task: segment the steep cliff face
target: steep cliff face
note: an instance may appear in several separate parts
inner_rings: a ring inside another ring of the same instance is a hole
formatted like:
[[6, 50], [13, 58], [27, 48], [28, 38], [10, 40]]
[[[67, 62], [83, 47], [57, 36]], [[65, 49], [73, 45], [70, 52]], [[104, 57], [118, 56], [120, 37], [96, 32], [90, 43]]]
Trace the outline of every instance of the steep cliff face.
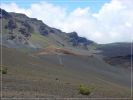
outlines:
[[83, 49], [87, 49], [87, 47], [90, 43], [91, 44], [95, 42], [88, 40], [87, 39], [83, 37], [79, 37], [77, 33], [76, 32], [66, 33], [61, 31], [61, 30], [54, 28], [50, 27], [42, 22], [42, 21], [35, 18], [30, 18], [27, 16], [23, 14], [10, 12], [6, 12], [5, 10], [1, 9], [1, 13], [0, 13], [2, 21], [3, 44], [8, 45], [13, 45], [13, 47], [27, 47], [42, 48], [46, 46], [47, 45], [53, 45], [60, 46], [65, 47], [63, 46], [72, 47], [78, 47]]

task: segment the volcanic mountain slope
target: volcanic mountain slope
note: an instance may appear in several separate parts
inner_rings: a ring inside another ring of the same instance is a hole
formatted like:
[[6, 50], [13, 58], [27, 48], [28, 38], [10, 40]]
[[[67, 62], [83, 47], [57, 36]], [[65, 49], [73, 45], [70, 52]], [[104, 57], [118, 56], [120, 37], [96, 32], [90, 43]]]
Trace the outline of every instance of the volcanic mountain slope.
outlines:
[[[41, 98], [72, 98], [101, 97], [130, 97], [130, 71], [128, 70], [124, 70], [124, 69], [111, 66], [106, 63], [98, 57], [96, 56], [89, 56], [91, 57], [86, 56], [68, 55], [69, 54], [63, 55], [38, 55], [34, 56], [17, 50], [5, 47], [3, 47], [3, 66], [8, 68], [8, 72], [7, 74], [3, 74], [2, 83], [3, 81], [3, 87], [2, 85], [3, 90], [2, 93], [4, 98], [11, 98], [15, 97], [20, 98], [27, 98], [25, 97], [32, 98], [38, 97]], [[81, 95], [78, 90], [78, 89], [81, 84], [85, 84], [90, 86], [94, 88], [89, 96]], [[60, 64], [60, 60], [61, 58], [61, 62]]]
[[[117, 67], [104, 60], [107, 56], [107, 58], [113, 57], [109, 55], [119, 56], [123, 56], [117, 49], [121, 48], [125, 48], [125, 55], [131, 55], [129, 49], [130, 45], [127, 44], [123, 46], [124, 42], [116, 48], [114, 45], [116, 44], [99, 45], [92, 41], [82, 37], [78, 36], [76, 32], [66, 33], [54, 28], [52, 28], [45, 24], [41, 21], [34, 18], [30, 18], [25, 15], [11, 12], [7, 12], [1, 9], [0, 17], [2, 22], [2, 38], [1, 36], [2, 41], [1, 46], [2, 44], [2, 56], [3, 66], [7, 68], [7, 74], [3, 74], [2, 79], [3, 87], [2, 85], [3, 92], [2, 90], [3, 97], [8, 98], [16, 97], [21, 98], [48, 98], [66, 98], [64, 97], [71, 98], [102, 97], [123, 97], [127, 98], [130, 97], [131, 75], [130, 70], [126, 70], [122, 67]], [[90, 95], [86, 96], [79, 93], [79, 86], [82, 84], [88, 85], [93, 88]], [[118, 64], [119, 66], [119, 62], [115, 62]], [[129, 62], [128, 60], [125, 62]], [[124, 47], [127, 46], [127, 48]], [[124, 57], [121, 58], [124, 59]]]
[[98, 53], [103, 56], [104, 56], [104, 60], [108, 63], [114, 66], [121, 67], [123, 67], [127, 69], [128, 68], [130, 70], [132, 66], [131, 65], [132, 59], [131, 59], [133, 56], [131, 49], [132, 50], [133, 50], [133, 46], [131, 46], [133, 43], [109, 43], [111, 44], [107, 44], [101, 45], [96, 49], [101, 51]]
[[1, 9], [2, 29], [3, 37], [3, 44], [7, 45], [7, 46], [11, 47], [11, 46], [15, 48], [20, 47], [27, 47], [38, 48], [42, 48], [48, 45], [54, 45], [64, 47], [77, 47], [87, 49], [87, 47], [90, 43], [91, 44], [95, 42], [85, 39], [87, 38], [79, 37], [76, 32], [67, 33], [63, 32], [60, 30], [53, 28], [50, 27], [45, 24], [40, 20], [38, 20], [34, 18], [30, 18], [23, 14], [13, 13], [9, 13], [4, 10]]
[[100, 45], [100, 46], [96, 48], [102, 51], [102, 53], [101, 51], [102, 55], [110, 57], [119, 56], [124, 56], [132, 54], [131, 53], [131, 46], [133, 48], [131, 45], [133, 44], [133, 43], [124, 43], [120, 42], [122, 43], [113, 43]]

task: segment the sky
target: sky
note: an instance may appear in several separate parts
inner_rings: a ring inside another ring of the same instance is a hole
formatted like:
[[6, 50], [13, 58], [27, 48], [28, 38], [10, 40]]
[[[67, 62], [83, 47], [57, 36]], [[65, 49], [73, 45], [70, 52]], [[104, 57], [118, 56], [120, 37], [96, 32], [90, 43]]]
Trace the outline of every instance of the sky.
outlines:
[[18, 7], [26, 8], [30, 7], [31, 4], [45, 1], [51, 3], [55, 5], [58, 5], [64, 7], [64, 6], [68, 8], [69, 11], [71, 11], [77, 8], [78, 7], [84, 8], [85, 7], [89, 6], [93, 12], [97, 12], [101, 7], [103, 4], [108, 2], [111, 0], [26, 0], [28, 1], [24, 0], [1, 0], [3, 4], [4, 3], [8, 3], [7, 4], [12, 3], [16, 3], [16, 4], [20, 6]]
[[30, 17], [35, 18], [41, 20], [46, 24], [52, 27], [60, 29], [65, 32], [69, 32], [76, 31], [80, 37], [81, 36], [86, 37], [86, 38], [102, 44], [116, 42], [131, 42], [133, 39], [133, 0], [26, 0], [1, 0], [1, 2], [0, 7], [6, 10], [6, 11], [11, 12], [23, 13]]

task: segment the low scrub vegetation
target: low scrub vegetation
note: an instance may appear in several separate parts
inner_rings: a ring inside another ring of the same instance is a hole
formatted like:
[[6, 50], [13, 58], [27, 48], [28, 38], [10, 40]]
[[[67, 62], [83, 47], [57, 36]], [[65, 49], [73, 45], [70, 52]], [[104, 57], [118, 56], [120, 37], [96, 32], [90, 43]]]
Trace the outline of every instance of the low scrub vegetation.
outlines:
[[83, 95], [90, 95], [92, 91], [93, 87], [92, 89], [92, 86], [84, 85], [80, 85], [79, 88], [79, 93]]
[[0, 73], [5, 74], [7, 74], [7, 67], [2, 67], [4, 66], [0, 67]]

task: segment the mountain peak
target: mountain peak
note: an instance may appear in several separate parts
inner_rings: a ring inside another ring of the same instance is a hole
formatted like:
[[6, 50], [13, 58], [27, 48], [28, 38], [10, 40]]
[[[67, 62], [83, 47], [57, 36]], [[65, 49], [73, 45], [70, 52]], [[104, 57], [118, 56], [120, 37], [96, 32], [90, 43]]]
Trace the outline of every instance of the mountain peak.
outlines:
[[6, 19], [9, 18], [13, 17], [9, 14], [9, 13], [4, 10], [0, 8], [0, 18], [2, 18], [2, 17]]

